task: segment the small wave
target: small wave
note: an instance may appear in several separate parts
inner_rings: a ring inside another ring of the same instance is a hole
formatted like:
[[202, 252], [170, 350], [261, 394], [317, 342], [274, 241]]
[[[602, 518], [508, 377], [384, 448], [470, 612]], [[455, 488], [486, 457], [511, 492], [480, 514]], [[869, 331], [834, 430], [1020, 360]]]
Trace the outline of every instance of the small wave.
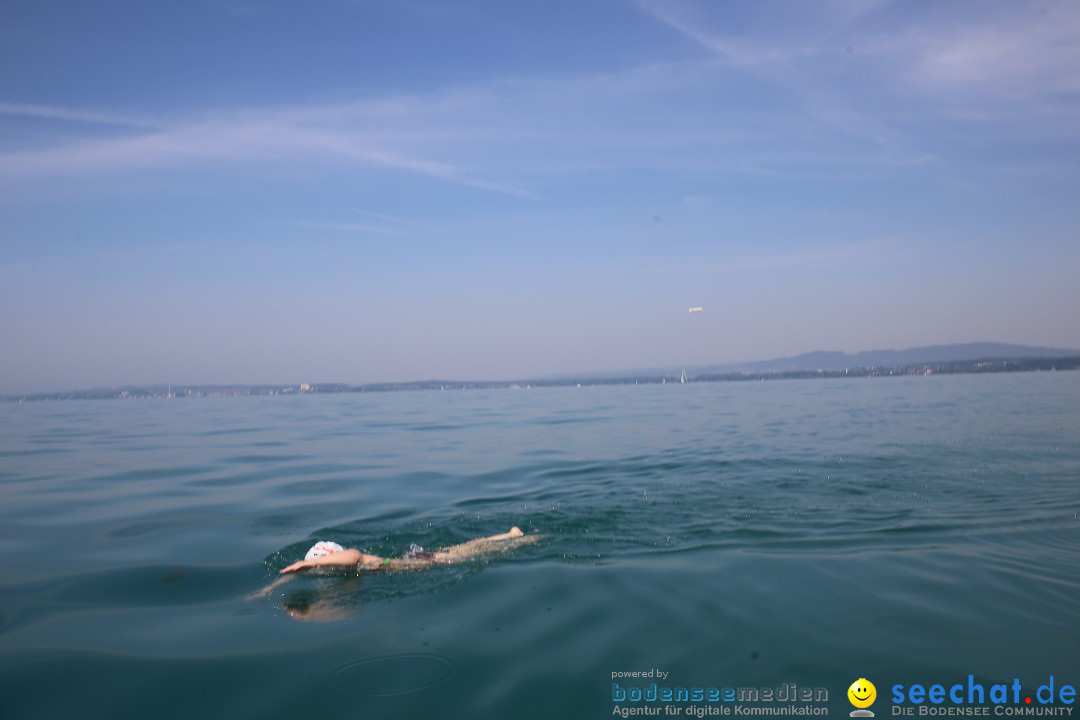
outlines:
[[457, 666], [451, 658], [431, 653], [411, 653], [378, 657], [349, 663], [335, 669], [330, 673], [332, 686], [341, 692], [362, 697], [387, 697], [418, 692], [434, 687], [451, 679], [457, 671]]

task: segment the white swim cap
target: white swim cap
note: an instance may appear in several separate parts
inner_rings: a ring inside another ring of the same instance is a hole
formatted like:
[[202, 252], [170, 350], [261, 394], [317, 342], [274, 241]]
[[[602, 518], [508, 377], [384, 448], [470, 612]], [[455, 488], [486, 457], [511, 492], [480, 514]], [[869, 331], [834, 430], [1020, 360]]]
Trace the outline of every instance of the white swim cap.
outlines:
[[319, 541], [309, 549], [305, 556], [305, 560], [310, 560], [337, 552], [343, 551], [345, 548], [337, 543], [328, 541]]

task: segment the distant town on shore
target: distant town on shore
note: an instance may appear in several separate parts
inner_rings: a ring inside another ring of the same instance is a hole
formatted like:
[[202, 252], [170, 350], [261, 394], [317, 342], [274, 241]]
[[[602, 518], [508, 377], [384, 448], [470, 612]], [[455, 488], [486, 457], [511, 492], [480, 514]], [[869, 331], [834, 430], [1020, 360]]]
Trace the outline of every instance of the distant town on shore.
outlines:
[[898, 351], [872, 351], [853, 354], [834, 352], [815, 352], [788, 358], [739, 364], [594, 373], [511, 381], [468, 381], [434, 380], [353, 385], [341, 383], [194, 385], [151, 385], [12, 395], [2, 399], [13, 402], [108, 399], [189, 398], [443, 390], [516, 389], [552, 387], [703, 382], [730, 382], [799, 379], [922, 376], [961, 374], [1080, 370], [1080, 350], [1042, 348], [996, 343], [974, 343], [962, 345], [941, 345]]

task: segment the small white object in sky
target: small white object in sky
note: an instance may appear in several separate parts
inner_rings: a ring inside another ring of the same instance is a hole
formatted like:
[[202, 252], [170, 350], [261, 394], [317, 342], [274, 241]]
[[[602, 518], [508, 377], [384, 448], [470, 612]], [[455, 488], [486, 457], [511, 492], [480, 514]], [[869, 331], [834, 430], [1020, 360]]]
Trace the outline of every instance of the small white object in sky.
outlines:
[[699, 313], [703, 311], [703, 307], [699, 306], [694, 306], [696, 307], [690, 307], [688, 312], [691, 313]]

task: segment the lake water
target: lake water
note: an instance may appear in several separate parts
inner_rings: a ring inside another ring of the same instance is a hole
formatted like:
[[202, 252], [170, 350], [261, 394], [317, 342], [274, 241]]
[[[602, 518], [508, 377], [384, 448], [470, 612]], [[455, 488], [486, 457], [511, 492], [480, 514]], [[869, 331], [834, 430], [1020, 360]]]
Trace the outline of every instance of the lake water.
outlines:
[[[682, 717], [736, 706], [730, 702], [616, 702], [618, 689], [659, 687], [824, 687], [829, 697], [814, 706], [839, 719], [852, 710], [846, 688], [861, 676], [877, 684], [876, 716], [890, 716], [893, 684], [1010, 683], [1018, 677], [1028, 697], [1052, 675], [1057, 686], [1080, 683], [1080, 372], [1052, 373], [173, 400], [0, 403], [0, 718], [475, 718], [607, 718], [619, 707], [654, 708]], [[390, 556], [418, 543], [430, 549], [514, 526], [544, 536], [537, 544], [456, 566], [415, 573], [299, 577], [263, 599], [246, 599], [320, 538]], [[667, 678], [612, 678], [613, 672], [668, 672]]]

